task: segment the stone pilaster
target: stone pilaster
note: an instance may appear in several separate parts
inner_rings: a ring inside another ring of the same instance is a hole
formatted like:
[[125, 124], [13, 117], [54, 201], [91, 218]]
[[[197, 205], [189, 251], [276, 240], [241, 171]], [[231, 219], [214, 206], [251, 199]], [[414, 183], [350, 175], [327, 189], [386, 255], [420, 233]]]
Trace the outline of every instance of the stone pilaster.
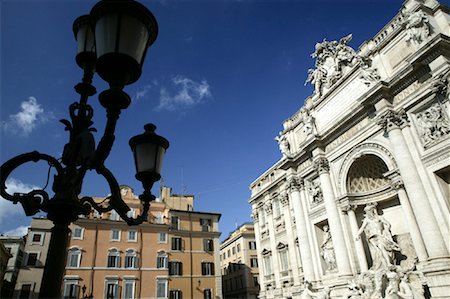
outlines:
[[317, 157], [314, 162], [315, 169], [319, 173], [319, 177], [323, 193], [324, 202], [331, 234], [335, 248], [336, 260], [339, 275], [350, 275], [352, 272], [347, 247], [345, 241], [344, 233], [337, 204], [334, 193], [329, 170], [329, 163], [327, 159], [323, 157]]
[[383, 129], [390, 142], [399, 170], [402, 179], [415, 217], [425, 245], [428, 256], [433, 258], [447, 256], [448, 252], [437, 222], [429, 202], [428, 197], [419, 174], [407, 145], [401, 129], [407, 126], [407, 114], [403, 111], [396, 112], [390, 108], [380, 116], [378, 123]]
[[283, 193], [280, 197], [280, 201], [282, 205], [283, 212], [287, 237], [288, 244], [289, 260], [290, 261], [294, 285], [300, 285], [299, 274], [299, 266], [297, 262], [296, 254], [295, 250], [296, 250], [295, 238], [291, 224], [291, 212], [289, 204], [289, 197], [287, 193]]
[[305, 187], [303, 181], [299, 181], [295, 176], [291, 176], [288, 180], [288, 186], [287, 191], [289, 194], [293, 208], [295, 216], [295, 222], [297, 235], [299, 243], [300, 255], [303, 268], [303, 272], [305, 280], [310, 281], [315, 281], [316, 278], [315, 275], [311, 249], [309, 245], [310, 244], [307, 229], [306, 219], [303, 217], [304, 213], [304, 207], [301, 200], [300, 193], [300, 189]]
[[275, 228], [273, 216], [273, 207], [271, 201], [267, 201], [265, 205], [265, 209], [268, 223], [270, 248], [272, 253], [272, 260], [273, 272], [275, 279], [275, 285], [277, 289], [281, 287], [280, 276], [280, 268], [278, 260], [278, 254], [276, 246], [277, 246], [275, 232]]
[[[262, 248], [260, 240], [261, 240], [261, 235], [259, 221], [259, 211], [255, 208], [252, 212], [252, 217], [254, 221], [255, 240], [257, 249], [257, 256], [258, 262], [262, 264], [262, 257], [261, 250]], [[260, 266], [259, 271], [259, 281], [261, 286], [265, 286], [264, 272], [263, 268], [264, 267]], [[265, 289], [261, 289], [262, 292]]]

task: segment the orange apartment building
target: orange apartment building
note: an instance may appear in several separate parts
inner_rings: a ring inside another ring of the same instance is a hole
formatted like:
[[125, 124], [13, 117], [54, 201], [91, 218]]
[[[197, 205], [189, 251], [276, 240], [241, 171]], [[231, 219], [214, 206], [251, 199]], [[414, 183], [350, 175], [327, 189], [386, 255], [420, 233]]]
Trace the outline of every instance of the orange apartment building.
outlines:
[[[222, 298], [222, 293], [219, 250], [219, 225], [220, 214], [193, 211], [194, 196], [190, 195], [173, 195], [170, 188], [163, 187], [159, 198], [151, 204], [148, 222], [135, 226], [128, 226], [114, 211], [102, 214], [95, 213], [72, 224], [72, 230], [63, 289], [64, 298], [115, 298], [119, 299], [142, 298], [171, 298], [175, 299], [186, 298]], [[121, 186], [123, 200], [132, 208], [130, 215], [139, 215], [140, 201], [129, 186]]]

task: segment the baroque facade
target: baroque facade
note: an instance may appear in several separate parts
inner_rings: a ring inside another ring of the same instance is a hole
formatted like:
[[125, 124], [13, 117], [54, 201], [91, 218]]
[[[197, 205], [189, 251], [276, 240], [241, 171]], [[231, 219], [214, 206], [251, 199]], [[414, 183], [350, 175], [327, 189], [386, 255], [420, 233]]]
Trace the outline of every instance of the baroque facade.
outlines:
[[224, 299], [256, 299], [259, 292], [259, 278], [257, 252], [254, 229], [253, 223], [244, 223], [229, 235], [220, 245], [220, 255], [222, 274], [222, 282]]
[[450, 22], [449, 9], [434, 0], [406, 0], [398, 13], [378, 34], [355, 50], [349, 46], [351, 34], [339, 40], [318, 43], [312, 56], [315, 60], [315, 68], [308, 71], [308, 80], [316, 89], [300, 109], [283, 123], [283, 130], [276, 138], [283, 157], [250, 185], [252, 210], [260, 265], [260, 298], [429, 298], [450, 298], [450, 216]]

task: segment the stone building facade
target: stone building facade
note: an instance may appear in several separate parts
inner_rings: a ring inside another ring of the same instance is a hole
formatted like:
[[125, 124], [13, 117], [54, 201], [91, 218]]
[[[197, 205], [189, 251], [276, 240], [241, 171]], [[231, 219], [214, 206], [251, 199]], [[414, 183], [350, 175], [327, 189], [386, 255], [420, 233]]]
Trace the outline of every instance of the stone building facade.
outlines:
[[[151, 203], [148, 222], [135, 226], [128, 226], [114, 211], [106, 213], [93, 213], [88, 217], [80, 219], [70, 226], [72, 231], [64, 280], [63, 292], [64, 298], [169, 298], [173, 299], [188, 298], [222, 298], [219, 251], [219, 224], [220, 214], [214, 213], [193, 211], [194, 196], [190, 195], [173, 195], [170, 188], [163, 187], [159, 198]], [[131, 207], [130, 217], [139, 215], [141, 205], [138, 198], [128, 186], [121, 186], [122, 199]]]
[[4, 280], [4, 276], [7, 269], [8, 261], [12, 256], [9, 252], [9, 251], [3, 244], [2, 240], [0, 240], [0, 295], [2, 295], [2, 297], [7, 297], [5, 296], [7, 295], [2, 293]]
[[25, 241], [23, 237], [15, 236], [0, 236], [1, 241], [7, 250], [11, 257], [8, 261], [4, 277], [2, 292], [0, 297], [9, 298], [14, 296], [14, 288], [18, 280], [19, 272], [22, 266], [25, 258], [27, 260], [27, 255], [24, 250], [25, 246]]
[[314, 85], [315, 91], [298, 111], [283, 122], [283, 129], [276, 138], [283, 157], [251, 184], [251, 203], [260, 265], [260, 298], [309, 298], [313, 296], [324, 298], [450, 298], [450, 216], [450, 17], [448, 8], [433, 0], [406, 0], [397, 15], [372, 38], [355, 50], [349, 46], [351, 34], [337, 41], [324, 41], [315, 45], [315, 68], [309, 71], [308, 82]]
[[220, 245], [220, 250], [223, 294], [225, 299], [256, 299], [259, 292], [259, 278], [257, 252], [254, 229], [253, 223], [244, 223], [229, 235]]

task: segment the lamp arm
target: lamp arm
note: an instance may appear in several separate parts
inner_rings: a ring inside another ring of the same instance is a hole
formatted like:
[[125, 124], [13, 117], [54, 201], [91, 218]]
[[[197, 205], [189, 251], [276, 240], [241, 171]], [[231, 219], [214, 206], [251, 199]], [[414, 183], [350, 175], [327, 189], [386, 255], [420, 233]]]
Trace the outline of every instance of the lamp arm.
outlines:
[[[110, 170], [103, 166], [101, 166], [96, 169], [97, 173], [105, 178], [110, 188], [111, 195], [106, 198], [109, 199], [109, 207], [112, 207], [108, 210], [114, 209], [120, 216], [128, 225], [138, 225], [142, 223], [147, 220], [150, 205], [150, 201], [152, 201], [156, 198], [153, 195], [145, 193], [139, 196], [143, 204], [143, 208], [141, 214], [135, 218], [127, 216], [127, 212], [131, 210], [122, 199], [120, 191], [120, 187], [116, 179]], [[106, 210], [94, 201], [88, 201], [97, 211], [101, 212]]]
[[49, 155], [40, 153], [36, 151], [31, 152], [19, 155], [7, 161], [0, 166], [0, 195], [7, 200], [12, 201], [14, 204], [21, 203], [27, 216], [31, 216], [43, 209], [42, 205], [48, 201], [49, 197], [47, 192], [43, 190], [33, 190], [27, 193], [15, 193], [12, 195], [6, 192], [6, 181], [10, 174], [17, 168], [23, 164], [30, 162], [37, 162], [41, 160], [47, 161], [50, 166], [55, 168], [59, 176], [61, 174], [65, 171], [59, 161]]

